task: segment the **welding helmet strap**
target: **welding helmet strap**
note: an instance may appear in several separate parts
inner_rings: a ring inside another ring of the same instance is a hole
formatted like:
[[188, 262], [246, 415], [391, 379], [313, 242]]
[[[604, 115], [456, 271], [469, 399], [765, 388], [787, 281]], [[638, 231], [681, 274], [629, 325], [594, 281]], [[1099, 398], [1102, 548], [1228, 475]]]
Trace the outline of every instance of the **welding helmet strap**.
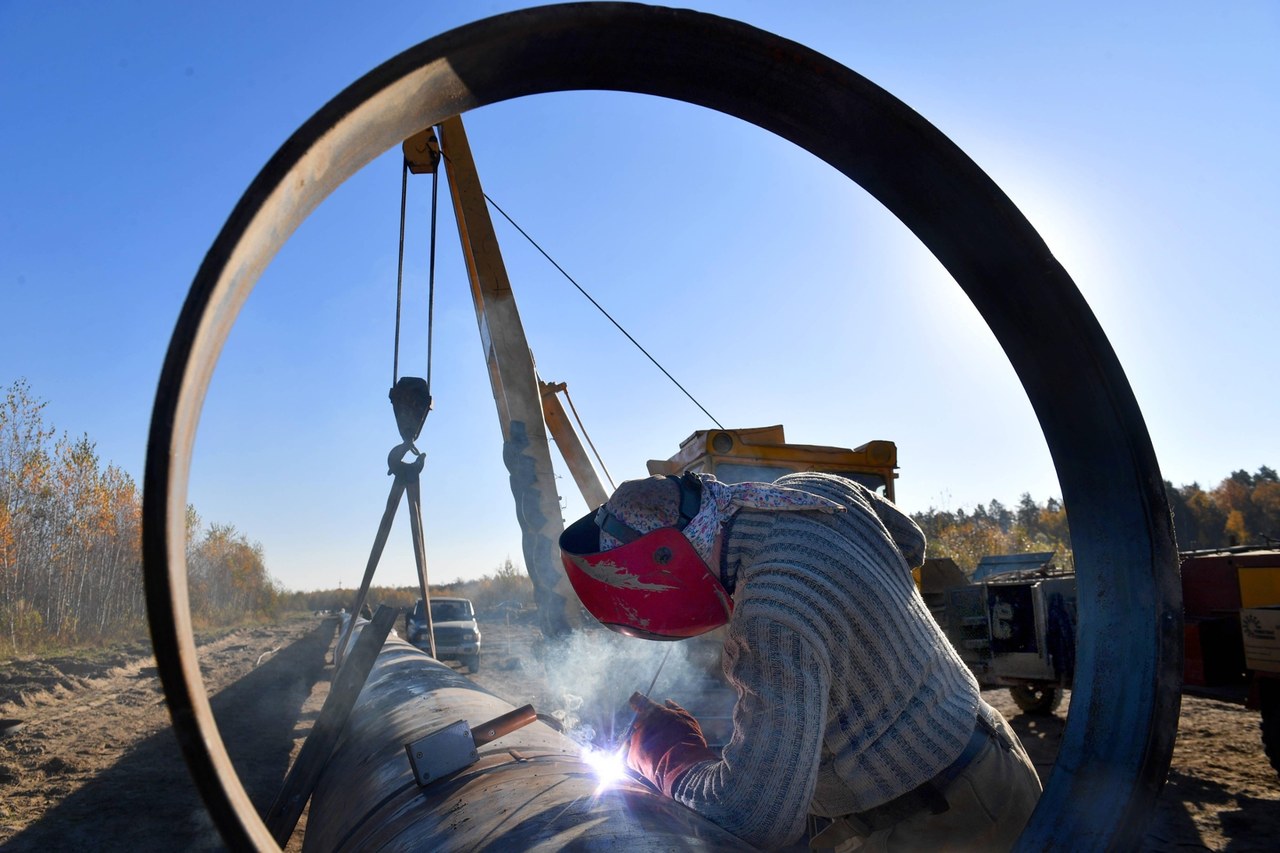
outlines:
[[599, 507], [595, 516], [595, 523], [600, 532], [608, 534], [624, 544], [628, 544], [640, 538], [643, 534], [624, 522], [611, 512], [606, 504]]
[[680, 518], [676, 526], [678, 530], [683, 531], [698, 513], [701, 507], [702, 487], [701, 481], [694, 472], [686, 472], [683, 476], [667, 475], [669, 479], [675, 481], [680, 493], [680, 499], [679, 510]]

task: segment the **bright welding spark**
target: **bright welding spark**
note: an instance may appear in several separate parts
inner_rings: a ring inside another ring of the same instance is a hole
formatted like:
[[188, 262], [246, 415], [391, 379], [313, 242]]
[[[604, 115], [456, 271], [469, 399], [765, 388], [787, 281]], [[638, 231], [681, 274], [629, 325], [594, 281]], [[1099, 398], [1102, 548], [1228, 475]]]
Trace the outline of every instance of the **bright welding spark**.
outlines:
[[585, 745], [582, 750], [582, 759], [590, 767], [597, 777], [599, 784], [595, 792], [597, 796], [614, 784], [627, 776], [624, 754], [622, 750], [603, 750], [590, 745]]

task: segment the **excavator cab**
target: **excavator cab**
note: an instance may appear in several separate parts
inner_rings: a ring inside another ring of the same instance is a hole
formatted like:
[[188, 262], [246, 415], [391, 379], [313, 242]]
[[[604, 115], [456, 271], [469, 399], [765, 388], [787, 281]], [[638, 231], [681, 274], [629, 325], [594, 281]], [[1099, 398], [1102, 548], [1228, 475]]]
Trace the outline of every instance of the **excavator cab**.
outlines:
[[896, 446], [892, 441], [874, 440], [853, 449], [825, 446], [786, 444], [783, 425], [758, 428], [698, 430], [683, 441], [678, 452], [667, 460], [650, 460], [647, 464], [649, 473], [655, 475], [680, 475], [686, 472], [708, 473], [725, 483], [754, 482], [771, 482], [786, 474], [813, 471], [836, 474], [858, 482], [889, 499], [894, 500], [894, 482], [897, 477]]

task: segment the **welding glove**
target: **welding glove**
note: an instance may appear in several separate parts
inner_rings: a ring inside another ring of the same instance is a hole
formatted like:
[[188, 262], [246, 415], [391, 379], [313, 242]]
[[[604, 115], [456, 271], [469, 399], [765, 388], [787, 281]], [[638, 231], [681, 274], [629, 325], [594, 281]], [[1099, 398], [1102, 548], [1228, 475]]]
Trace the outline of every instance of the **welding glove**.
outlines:
[[670, 796], [678, 779], [695, 765], [702, 762], [718, 760], [718, 755], [709, 748], [696, 719], [687, 711], [671, 700], [660, 706], [638, 691], [630, 699], [630, 705], [637, 714], [629, 744], [627, 762], [630, 767], [650, 781], [666, 795]]

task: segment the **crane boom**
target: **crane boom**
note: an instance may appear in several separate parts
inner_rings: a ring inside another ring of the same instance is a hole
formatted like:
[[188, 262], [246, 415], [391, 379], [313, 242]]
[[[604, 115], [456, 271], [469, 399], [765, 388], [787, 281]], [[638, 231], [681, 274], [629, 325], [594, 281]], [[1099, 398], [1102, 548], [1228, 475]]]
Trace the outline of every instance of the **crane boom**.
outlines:
[[608, 495], [587, 455], [586, 450], [569, 420], [566, 412], [557, 395], [566, 388], [565, 383], [552, 383], [542, 382], [541, 387], [545, 421], [588, 507], [595, 508], [605, 503]]
[[503, 454], [522, 532], [522, 548], [527, 570], [533, 583], [543, 630], [549, 636], [564, 634], [582, 622], [577, 600], [560, 566], [558, 544], [563, 525], [545, 425], [540, 385], [461, 118], [454, 116], [440, 125], [440, 142], [476, 312], [479, 329], [503, 436]]

